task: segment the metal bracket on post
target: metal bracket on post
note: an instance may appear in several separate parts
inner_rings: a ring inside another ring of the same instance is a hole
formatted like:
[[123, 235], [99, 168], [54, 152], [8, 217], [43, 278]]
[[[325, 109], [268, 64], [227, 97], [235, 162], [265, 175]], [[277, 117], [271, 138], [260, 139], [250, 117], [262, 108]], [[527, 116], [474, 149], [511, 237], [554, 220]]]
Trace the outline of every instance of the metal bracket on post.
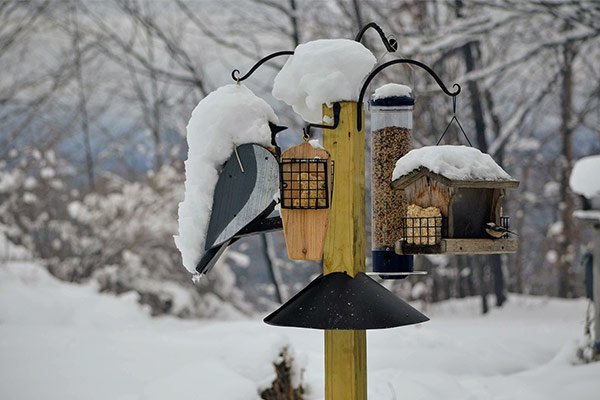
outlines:
[[333, 125], [317, 124], [309, 123], [304, 130], [304, 136], [305, 140], [310, 139], [310, 132], [311, 128], [330, 129], [337, 129], [338, 125], [339, 125], [340, 115], [341, 106], [339, 102], [335, 102], [333, 105]]

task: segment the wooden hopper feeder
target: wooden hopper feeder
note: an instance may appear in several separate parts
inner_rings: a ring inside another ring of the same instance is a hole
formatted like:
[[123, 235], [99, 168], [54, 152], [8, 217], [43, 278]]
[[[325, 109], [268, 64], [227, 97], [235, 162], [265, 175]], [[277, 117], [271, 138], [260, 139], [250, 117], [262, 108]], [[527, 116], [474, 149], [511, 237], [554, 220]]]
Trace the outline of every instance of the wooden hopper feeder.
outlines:
[[[402, 220], [402, 235], [395, 248], [397, 254], [477, 254], [514, 253], [517, 248], [517, 240], [507, 232], [499, 238], [492, 238], [486, 231], [487, 224], [491, 222], [507, 230], [509, 218], [503, 215], [503, 201], [506, 188], [517, 188], [520, 182], [513, 179], [496, 164], [489, 155], [481, 153], [479, 150], [462, 146], [434, 146], [414, 150], [406, 156], [409, 160], [399, 159], [396, 169], [403, 163], [417, 168], [399, 174], [395, 171], [392, 186], [398, 190], [403, 190], [409, 208]], [[458, 150], [453, 159], [458, 161], [463, 171], [470, 169], [474, 174], [463, 176], [439, 170], [445, 163], [437, 163], [435, 167], [427, 161], [420, 163], [419, 159], [426, 160], [431, 157], [437, 157], [444, 151], [451, 151]], [[427, 165], [439, 171], [434, 173]]]
[[305, 143], [295, 146], [283, 152], [281, 156], [280, 165], [281, 216], [289, 259], [298, 260], [322, 260], [324, 244], [327, 231], [333, 174], [332, 167], [332, 161], [328, 153], [323, 149], [313, 147], [310, 143]]

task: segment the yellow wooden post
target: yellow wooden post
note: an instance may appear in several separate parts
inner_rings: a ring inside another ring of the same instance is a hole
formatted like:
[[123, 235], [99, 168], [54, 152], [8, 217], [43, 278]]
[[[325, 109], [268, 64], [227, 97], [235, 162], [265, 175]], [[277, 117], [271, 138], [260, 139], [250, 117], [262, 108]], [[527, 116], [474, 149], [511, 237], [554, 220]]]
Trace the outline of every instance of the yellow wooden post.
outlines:
[[[325, 148], [330, 154], [334, 162], [334, 185], [328, 229], [324, 252], [324, 274], [335, 272], [345, 272], [352, 276], [365, 271], [365, 245], [366, 241], [365, 220], [365, 139], [364, 130], [358, 131], [356, 126], [357, 106], [355, 102], [342, 102], [338, 127], [333, 130], [325, 130], [323, 142]], [[366, 345], [366, 332], [362, 330], [325, 330], [325, 400], [367, 400]], [[333, 110], [323, 105], [323, 114], [332, 117]]]

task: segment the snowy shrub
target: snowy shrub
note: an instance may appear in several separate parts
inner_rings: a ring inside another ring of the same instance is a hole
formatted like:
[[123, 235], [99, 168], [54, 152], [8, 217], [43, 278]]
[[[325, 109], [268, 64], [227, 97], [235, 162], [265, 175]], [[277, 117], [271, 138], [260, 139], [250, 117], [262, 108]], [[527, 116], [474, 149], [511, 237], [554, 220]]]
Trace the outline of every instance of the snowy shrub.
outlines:
[[140, 294], [140, 303], [149, 304], [154, 315], [168, 313], [183, 317], [204, 317], [237, 315], [250, 311], [243, 301], [243, 297], [235, 287], [235, 278], [225, 260], [212, 273], [210, 279], [195, 286], [191, 282], [190, 274], [181, 268], [181, 258], [172, 238], [177, 229], [176, 220], [178, 200], [181, 196], [181, 174], [170, 166], [165, 166], [145, 182], [133, 182], [120, 185], [118, 181], [106, 186], [115, 188], [103, 194], [92, 193], [67, 205], [70, 220], [63, 232], [73, 251], [69, 257], [54, 264], [51, 269], [54, 274], [63, 278], [72, 277], [76, 280], [92, 278], [100, 282], [100, 290], [121, 293], [133, 290]]
[[235, 286], [236, 279], [225, 257], [208, 279], [195, 286], [191, 282], [190, 276], [181, 266], [181, 258], [172, 238], [177, 229], [177, 205], [182, 195], [182, 174], [171, 166], [165, 166], [152, 176], [136, 182], [125, 182], [121, 177], [105, 174], [98, 180], [95, 190], [82, 196], [79, 189], [66, 189], [81, 186], [70, 165], [59, 159], [50, 151], [44, 153], [34, 150], [22, 154], [14, 153], [12, 158], [0, 166], [0, 221], [2, 236], [42, 261], [53, 275], [70, 282], [99, 281], [100, 290], [119, 294], [130, 291], [138, 292], [140, 302], [149, 305], [154, 315], [167, 313], [183, 317], [225, 317], [249, 313], [253, 309], [245, 303], [243, 295]]
[[16, 151], [10, 153], [10, 157], [0, 165], [0, 222], [4, 227], [4, 236], [13, 243], [27, 249], [34, 257], [43, 258], [48, 258], [61, 253], [62, 243], [55, 221], [63, 219], [66, 215], [64, 204], [69, 201], [71, 194], [65, 188], [63, 179], [72, 175], [71, 167], [57, 159], [53, 151], [48, 151], [43, 154], [36, 150], [25, 150], [20, 153]]
[[302, 377], [303, 371], [296, 371], [294, 363], [294, 358], [290, 355], [287, 347], [284, 347], [281, 351], [277, 360], [272, 363], [277, 374], [270, 387], [265, 389], [260, 392], [261, 399], [268, 400], [300, 400], [304, 399], [305, 390]]

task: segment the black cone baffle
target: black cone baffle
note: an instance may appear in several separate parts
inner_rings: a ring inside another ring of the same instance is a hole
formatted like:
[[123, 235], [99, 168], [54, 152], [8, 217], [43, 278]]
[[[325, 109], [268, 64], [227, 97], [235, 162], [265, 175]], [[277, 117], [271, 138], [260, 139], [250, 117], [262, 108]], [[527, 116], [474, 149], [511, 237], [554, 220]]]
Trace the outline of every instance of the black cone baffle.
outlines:
[[317, 329], [342, 330], [382, 329], [414, 324], [429, 321], [427, 317], [363, 273], [358, 273], [354, 278], [345, 273], [335, 272], [325, 275], [321, 275], [264, 320], [267, 324], [278, 326], [297, 327]]

